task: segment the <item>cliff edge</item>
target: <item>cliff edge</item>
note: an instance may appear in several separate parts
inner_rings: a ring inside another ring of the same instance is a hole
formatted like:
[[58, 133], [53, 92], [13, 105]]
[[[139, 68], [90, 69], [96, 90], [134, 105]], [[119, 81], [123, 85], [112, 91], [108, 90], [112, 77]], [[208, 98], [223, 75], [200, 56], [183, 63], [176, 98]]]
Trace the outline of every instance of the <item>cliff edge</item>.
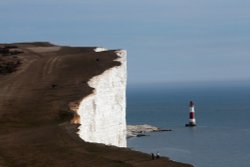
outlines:
[[[120, 62], [120, 66], [115, 66], [105, 71], [101, 74], [92, 78], [88, 81], [88, 85], [94, 89], [93, 93], [84, 98], [81, 102], [77, 111], [80, 116], [80, 121], [79, 134], [82, 139], [86, 141], [97, 143], [102, 143], [108, 145], [112, 145], [120, 147], [127, 147], [126, 132], [126, 93], [127, 71], [127, 63], [126, 56], [127, 54], [125, 50], [118, 50], [113, 52], [119, 57], [113, 61]], [[97, 54], [99, 54], [107, 51], [98, 51]], [[101, 49], [97, 48], [96, 51]]]
[[[105, 96], [105, 91], [110, 91], [114, 87], [119, 76], [114, 80], [107, 80], [109, 77], [101, 81], [99, 77], [104, 75], [111, 76], [118, 75], [119, 71], [126, 67], [118, 60], [122, 58], [121, 52], [116, 50], [107, 51], [103, 49], [97, 49], [94, 47], [76, 47], [58, 46], [44, 42], [29, 43], [0, 44], [0, 150], [0, 166], [30, 166], [34, 167], [43, 166], [59, 166], [63, 167], [74, 166], [79, 167], [85, 166], [142, 166], [190, 166], [183, 164], [171, 161], [166, 158], [162, 158], [156, 161], [152, 161], [149, 155], [133, 151], [129, 149], [85, 142], [80, 137], [88, 141], [87, 137], [91, 136], [91, 139], [100, 137], [91, 135], [90, 129], [84, 130], [85, 117], [88, 108], [82, 109], [86, 104], [90, 104], [94, 107], [100, 107], [101, 105], [110, 101], [115, 97], [121, 97], [125, 84], [121, 84], [114, 94]], [[115, 111], [121, 111], [123, 118], [124, 105], [124, 100], [121, 99], [108, 115], [104, 117], [113, 119], [106, 124], [111, 127], [113, 121], [117, 121], [114, 126], [121, 124], [120, 129], [124, 127], [125, 119], [115, 118], [112, 117]], [[115, 137], [120, 142], [123, 135], [123, 130], [121, 130], [121, 135]], [[100, 88], [104, 85], [109, 85], [107, 90]], [[126, 143], [121, 142], [116, 144], [124, 147]], [[100, 113], [102, 109], [96, 109], [92, 111]], [[106, 123], [102, 121], [102, 124], [94, 126], [97, 128]], [[113, 142], [106, 138], [107, 144]], [[108, 108], [102, 111], [111, 111]], [[124, 81], [123, 76], [119, 81]], [[103, 98], [109, 99], [106, 102]], [[95, 116], [90, 118], [98, 119]], [[95, 124], [89, 123], [86, 126]]]

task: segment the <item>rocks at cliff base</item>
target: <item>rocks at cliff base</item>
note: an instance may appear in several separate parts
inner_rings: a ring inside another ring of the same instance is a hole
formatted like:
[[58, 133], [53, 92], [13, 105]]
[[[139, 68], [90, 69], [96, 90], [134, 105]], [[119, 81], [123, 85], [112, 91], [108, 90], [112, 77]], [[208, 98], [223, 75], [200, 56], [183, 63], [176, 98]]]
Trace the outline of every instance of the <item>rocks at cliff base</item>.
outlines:
[[153, 132], [157, 132], [172, 131], [171, 129], [163, 129], [153, 126], [145, 124], [143, 125], [128, 125], [127, 128], [127, 138], [136, 137], [149, 136], [145, 133]]

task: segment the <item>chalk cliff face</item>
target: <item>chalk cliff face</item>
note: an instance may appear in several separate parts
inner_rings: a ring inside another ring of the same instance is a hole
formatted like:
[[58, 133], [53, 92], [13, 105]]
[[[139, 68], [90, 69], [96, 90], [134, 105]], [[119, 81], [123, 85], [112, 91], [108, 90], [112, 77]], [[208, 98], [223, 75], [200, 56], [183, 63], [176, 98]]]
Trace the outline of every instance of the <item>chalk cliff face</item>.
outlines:
[[[101, 143], [121, 147], [127, 147], [126, 136], [126, 83], [127, 77], [126, 54], [126, 50], [120, 50], [115, 52], [119, 58], [115, 60], [121, 63], [121, 65], [113, 67], [105, 71], [100, 75], [94, 77], [89, 80], [88, 85], [94, 89], [93, 93], [85, 98], [81, 101], [77, 112], [80, 116], [80, 121], [79, 134], [82, 139], [89, 142]], [[105, 49], [98, 49], [98, 48], [94, 51], [99, 52], [105, 51]]]

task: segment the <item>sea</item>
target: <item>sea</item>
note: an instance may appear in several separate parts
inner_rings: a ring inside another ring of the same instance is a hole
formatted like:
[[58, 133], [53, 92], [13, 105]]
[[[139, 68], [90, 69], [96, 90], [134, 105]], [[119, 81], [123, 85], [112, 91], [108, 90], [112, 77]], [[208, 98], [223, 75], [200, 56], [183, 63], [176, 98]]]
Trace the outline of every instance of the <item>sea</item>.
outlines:
[[[149, 154], [159, 152], [161, 156], [165, 156], [175, 161], [192, 164], [196, 167], [250, 167], [250, 84], [234, 83], [236, 84], [225, 83], [213, 84], [205, 83], [194, 84], [191, 83], [187, 84], [154, 84], [128, 87], [127, 96], [127, 123], [131, 125], [148, 124], [156, 126], [165, 129], [173, 130], [169, 132], [159, 132], [149, 133], [144, 137], [136, 137], [128, 139], [128, 147], [134, 150], [142, 151]], [[197, 126], [192, 128], [184, 126], [188, 123], [189, 111], [188, 105], [190, 100], [194, 101]]]

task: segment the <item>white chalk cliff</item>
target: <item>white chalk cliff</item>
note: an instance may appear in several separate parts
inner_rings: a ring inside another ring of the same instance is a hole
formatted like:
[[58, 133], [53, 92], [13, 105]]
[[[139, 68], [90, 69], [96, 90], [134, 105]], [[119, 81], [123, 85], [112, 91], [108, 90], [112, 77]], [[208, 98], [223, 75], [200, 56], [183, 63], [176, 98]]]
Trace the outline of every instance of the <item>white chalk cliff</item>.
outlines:
[[[90, 95], [85, 98], [81, 101], [77, 112], [80, 116], [80, 120], [79, 135], [82, 139], [88, 142], [101, 143], [108, 145], [112, 145], [120, 147], [127, 147], [126, 134], [126, 89], [127, 73], [126, 56], [127, 54], [125, 50], [119, 50], [114, 52], [120, 57], [114, 61], [118, 61], [122, 64], [120, 66], [116, 66], [103, 72], [102, 74], [94, 77], [90, 79], [88, 83], [90, 87], [94, 88], [94, 92]], [[98, 49], [97, 47], [96, 51], [98, 52], [105, 51], [105, 49]]]

